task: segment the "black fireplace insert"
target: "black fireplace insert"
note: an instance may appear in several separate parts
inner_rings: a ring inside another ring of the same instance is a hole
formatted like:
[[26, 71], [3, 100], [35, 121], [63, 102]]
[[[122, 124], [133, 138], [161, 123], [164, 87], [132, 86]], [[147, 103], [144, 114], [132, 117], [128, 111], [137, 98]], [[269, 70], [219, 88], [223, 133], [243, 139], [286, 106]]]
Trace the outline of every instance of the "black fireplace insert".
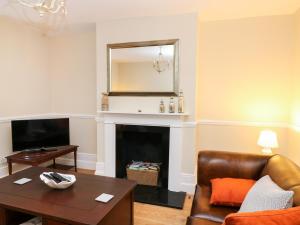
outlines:
[[157, 185], [145, 185], [139, 184], [135, 190], [135, 201], [145, 203], [176, 208], [182, 208], [185, 197], [185, 192], [173, 192], [168, 190], [169, 168], [169, 153], [170, 131], [169, 127], [148, 126], [130, 125], [116, 125], [116, 177], [127, 179], [127, 173], [126, 168], [133, 162], [139, 162], [158, 163], [160, 167]]

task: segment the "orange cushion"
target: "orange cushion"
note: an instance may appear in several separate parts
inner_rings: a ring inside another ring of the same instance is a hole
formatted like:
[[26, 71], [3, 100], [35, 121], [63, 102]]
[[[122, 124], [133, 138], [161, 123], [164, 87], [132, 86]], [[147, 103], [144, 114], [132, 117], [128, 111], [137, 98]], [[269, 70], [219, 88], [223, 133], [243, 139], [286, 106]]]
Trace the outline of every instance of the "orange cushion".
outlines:
[[215, 205], [237, 206], [241, 206], [241, 205], [245, 198], [248, 192], [255, 183], [257, 181], [248, 179], [225, 178], [217, 178], [211, 180], [212, 188], [212, 193], [210, 201], [210, 204]]
[[299, 225], [300, 223], [300, 207], [295, 207], [289, 209], [279, 210], [261, 211], [257, 212], [245, 213], [237, 213], [231, 214], [226, 217], [224, 222], [223, 225]]

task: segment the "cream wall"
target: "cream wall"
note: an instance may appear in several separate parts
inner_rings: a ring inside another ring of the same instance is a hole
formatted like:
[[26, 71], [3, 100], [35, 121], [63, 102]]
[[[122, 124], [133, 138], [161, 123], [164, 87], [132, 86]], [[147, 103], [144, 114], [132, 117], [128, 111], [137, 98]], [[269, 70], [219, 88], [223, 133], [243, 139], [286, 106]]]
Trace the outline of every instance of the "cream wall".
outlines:
[[288, 128], [274, 127], [269, 127], [246, 125], [238, 125], [240, 124], [233, 125], [229, 124], [223, 125], [219, 123], [211, 124], [203, 122], [197, 126], [198, 139], [198, 144], [199, 150], [219, 150], [224, 151], [243, 152], [261, 154], [261, 148], [256, 144], [259, 136], [260, 131], [266, 129], [271, 129], [276, 132], [278, 136], [278, 140], [280, 147], [277, 149], [273, 149], [274, 153], [279, 154], [288, 155], [288, 146], [289, 132]]
[[93, 116], [96, 112], [96, 35], [95, 27], [92, 31], [73, 32], [56, 37], [52, 37], [49, 42], [50, 56], [50, 64], [51, 88], [51, 108], [53, 112], [62, 113], [93, 114]]
[[292, 100], [292, 105], [291, 120], [292, 124], [300, 127], [300, 11], [299, 9], [295, 15], [295, 31], [296, 29], [295, 36], [295, 60], [293, 77], [292, 82], [292, 93], [293, 91]]
[[40, 33], [23, 24], [17, 22], [0, 16], [0, 59], [1, 57], [0, 64], [1, 71], [0, 80], [0, 102], [1, 108], [0, 113], [0, 117], [18, 116], [26, 114], [40, 114], [50, 112], [50, 107], [49, 103], [50, 99], [50, 92], [48, 66], [48, 38], [44, 36]]
[[288, 122], [290, 114], [290, 86], [292, 70], [294, 44], [293, 40], [294, 36], [293, 16], [273, 16], [269, 17], [264, 17], [199, 23], [200, 36], [200, 57], [198, 61], [200, 69], [199, 92], [200, 97], [199, 102], [199, 118], [218, 120], [251, 121], [260, 122]]
[[33, 119], [37, 118], [70, 117], [70, 136], [72, 144], [76, 144], [80, 146], [79, 152], [84, 154], [79, 155], [79, 163], [82, 158], [93, 158], [96, 154], [96, 124], [95, 120], [96, 110], [96, 39], [95, 26], [93, 28], [76, 30], [56, 37], [47, 37], [21, 22], [17, 22], [7, 18], [0, 17], [0, 55], [1, 59], [0, 64], [1, 71], [0, 80], [0, 102], [1, 106], [0, 111], [0, 163], [3, 162], [3, 157], [12, 153], [11, 138], [11, 130], [10, 123], [11, 119], [24, 118]]
[[292, 91], [293, 93], [292, 98], [291, 117], [291, 121], [292, 127], [289, 131], [289, 156], [295, 160], [299, 165], [300, 163], [300, 10], [298, 10], [295, 15], [295, 28], [296, 32], [295, 47], [295, 60], [293, 77], [292, 84]]
[[50, 80], [48, 70], [48, 38], [35, 30], [23, 24], [4, 17], [0, 17], [0, 72], [0, 141], [0, 162], [6, 162], [2, 158], [12, 152], [11, 130], [9, 117], [48, 113], [50, 110], [50, 88], [49, 84]]
[[[101, 92], [106, 91], [106, 43], [115, 43], [176, 38], [180, 38], [180, 88], [184, 90], [187, 112], [191, 115], [187, 120], [193, 122], [197, 121], [197, 135], [195, 139], [193, 128], [186, 128], [184, 137], [187, 148], [183, 155], [182, 173], [194, 174], [194, 156], [197, 150], [204, 149], [226, 150], [258, 153], [261, 149], [255, 144], [260, 130], [270, 128], [276, 131], [279, 137], [280, 148], [275, 151], [287, 155], [299, 163], [300, 133], [288, 128], [288, 123], [297, 124], [300, 94], [299, 95], [300, 47], [300, 12], [295, 15], [266, 17], [198, 23], [196, 15], [185, 15], [165, 17], [132, 19], [99, 23], [97, 27], [97, 39], [95, 30], [79, 31], [47, 39], [37, 32], [7, 19], [0, 18], [0, 55], [3, 60], [0, 63], [2, 69], [0, 77], [0, 117], [19, 116], [30, 114], [54, 113], [58, 116], [71, 116], [71, 140], [73, 144], [80, 144], [82, 153], [96, 154], [96, 148], [102, 149], [102, 139], [96, 140], [96, 132], [102, 133], [100, 123], [97, 132], [95, 123], [96, 106], [100, 105], [99, 97]], [[111, 110], [135, 111], [139, 109], [146, 111], [157, 112], [160, 98], [152, 97], [145, 98], [119, 97], [110, 97]], [[1, 157], [11, 152], [10, 130], [9, 121], [0, 121]], [[104, 155], [101, 149], [98, 153], [98, 161], [103, 161]], [[96, 82], [96, 65], [98, 61], [98, 73]], [[197, 146], [193, 146], [196, 138]], [[164, 98], [167, 104], [168, 98]]]
[[72, 31], [58, 36], [50, 38], [49, 42], [50, 56], [51, 98], [51, 109], [52, 113], [66, 115], [70, 115], [70, 133], [71, 143], [80, 146], [79, 151], [81, 153], [96, 154], [96, 123], [95, 119], [96, 113], [96, 35], [95, 26], [88, 29]]
[[197, 150], [209, 149], [260, 153], [260, 149], [256, 144], [260, 130], [271, 129], [277, 132], [280, 146], [275, 152], [289, 155], [288, 142], [291, 95], [291, 81], [293, 69], [295, 32], [293, 15], [286, 16], [273, 16], [221, 21], [199, 22], [199, 56], [198, 60], [199, 66], [197, 118], [199, 122], [197, 128]]

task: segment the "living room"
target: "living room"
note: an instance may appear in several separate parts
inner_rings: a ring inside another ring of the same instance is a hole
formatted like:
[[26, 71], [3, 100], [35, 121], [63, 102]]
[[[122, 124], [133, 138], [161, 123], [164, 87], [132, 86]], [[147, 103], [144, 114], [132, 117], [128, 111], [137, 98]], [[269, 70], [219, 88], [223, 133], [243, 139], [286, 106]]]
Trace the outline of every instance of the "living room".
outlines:
[[[277, 154], [285, 159], [271, 168], [291, 168], [290, 176], [282, 178], [300, 180], [300, 173], [295, 171], [300, 161], [300, 0], [261, 1], [257, 0], [247, 1], [230, 0], [214, 1], [204, 0], [126, 1], [0, 0], [0, 65], [1, 70], [0, 83], [0, 164], [0, 176], [7, 180], [22, 173], [32, 165], [12, 162], [10, 177], [8, 156], [27, 153], [15, 147], [14, 122], [63, 119], [68, 121], [68, 145], [77, 146], [64, 155], [54, 155], [49, 162], [40, 161], [43, 167], [50, 165], [53, 157], [53, 163], [74, 166], [73, 151], [78, 174], [71, 169], [67, 172], [74, 173], [77, 180], [71, 188], [80, 187], [81, 176], [92, 176], [96, 179], [117, 178], [128, 178], [135, 173], [129, 170], [135, 161], [150, 162], [151, 166], [159, 166], [160, 174], [151, 188], [141, 188], [140, 181], [133, 179], [139, 184], [135, 189], [133, 217], [136, 225], [162, 225], [166, 224], [185, 225], [222, 224], [228, 213], [216, 218], [210, 214], [196, 213], [197, 186], [212, 185], [200, 176], [211, 178], [245, 178], [257, 180], [267, 174], [283, 189], [294, 192], [294, 207], [300, 204], [299, 195], [300, 183], [277, 180], [272, 174], [280, 174], [284, 171], [269, 172], [268, 165]], [[120, 78], [120, 71], [125, 71], [125, 62], [134, 60], [142, 65], [146, 58], [151, 58], [152, 84], [145, 75], [146, 69], [133, 78]], [[221, 168], [214, 163], [227, 159], [240, 174], [213, 174]], [[43, 220], [43, 224], [84, 224], [82, 219], [74, 223], [64, 217], [61, 221], [57, 216], [58, 223]], [[256, 172], [243, 174], [243, 166], [248, 167], [251, 162], [258, 166]], [[284, 224], [285, 218], [280, 218], [278, 222], [254, 221], [253, 224]], [[26, 212], [32, 215], [46, 217], [42, 212], [36, 213], [33, 209]], [[155, 55], [147, 56], [141, 55], [148, 50], [155, 49]], [[275, 213], [272, 207], [254, 213]], [[300, 224], [300, 221], [287, 219], [285, 224]], [[117, 222], [99, 221], [95, 224], [121, 224]], [[166, 71], [170, 71], [170, 81], [164, 78]], [[59, 4], [57, 10], [51, 11], [52, 4]], [[240, 155], [250, 157], [250, 161], [243, 161]], [[289, 209], [281, 208], [278, 212], [290, 213]], [[158, 155], [163, 157], [157, 161], [150, 159]], [[139, 150], [139, 146], [146, 146], [149, 151]], [[252, 220], [233, 224], [251, 224]], [[231, 225], [230, 217], [223, 224]], [[120, 199], [116, 195], [110, 204]], [[300, 216], [300, 210], [291, 213]], [[149, 176], [143, 182], [151, 182]], [[294, 162], [292, 167], [286, 159]], [[91, 206], [99, 207], [93, 201]], [[206, 165], [202, 160], [211, 162]], [[212, 220], [204, 221], [208, 217]]]

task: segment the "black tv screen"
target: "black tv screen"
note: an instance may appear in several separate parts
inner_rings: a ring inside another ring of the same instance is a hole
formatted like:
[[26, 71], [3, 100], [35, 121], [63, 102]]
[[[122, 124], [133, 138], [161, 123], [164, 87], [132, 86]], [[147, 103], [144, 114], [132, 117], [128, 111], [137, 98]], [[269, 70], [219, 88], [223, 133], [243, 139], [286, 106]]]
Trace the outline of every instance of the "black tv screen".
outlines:
[[18, 151], [36, 149], [54, 147], [62, 146], [70, 144], [69, 131], [69, 118], [62, 118], [60, 119], [48, 119], [26, 120], [16, 120], [11, 122], [12, 134], [12, 141], [13, 151]]

